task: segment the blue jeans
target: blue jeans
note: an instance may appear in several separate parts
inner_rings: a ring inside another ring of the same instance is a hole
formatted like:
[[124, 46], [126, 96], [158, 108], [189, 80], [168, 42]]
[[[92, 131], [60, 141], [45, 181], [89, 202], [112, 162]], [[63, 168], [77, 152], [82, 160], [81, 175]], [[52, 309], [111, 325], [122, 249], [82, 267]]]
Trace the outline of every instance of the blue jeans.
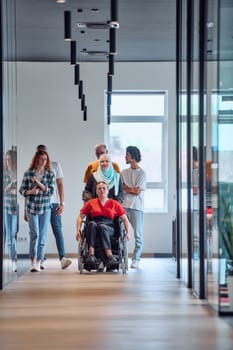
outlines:
[[135, 243], [135, 247], [133, 253], [133, 260], [135, 260], [139, 261], [142, 253], [143, 245], [143, 231], [144, 215], [143, 211], [128, 208], [124, 208], [126, 209], [127, 216], [133, 228], [134, 232]]
[[17, 236], [17, 224], [18, 218], [16, 214], [9, 214], [6, 212], [5, 211], [4, 221], [5, 233], [5, 237], [7, 244], [8, 248], [8, 252], [10, 259], [15, 260], [17, 260], [17, 252], [16, 248]]
[[61, 216], [57, 216], [56, 213], [56, 209], [58, 205], [59, 204], [53, 203], [51, 209], [51, 224], [53, 233], [55, 237], [56, 243], [57, 248], [60, 260], [65, 256], [64, 240], [62, 230], [62, 225]]
[[45, 248], [49, 224], [51, 215], [51, 210], [48, 210], [42, 214], [38, 215], [34, 215], [27, 211], [27, 215], [29, 227], [30, 240], [29, 251], [29, 255], [31, 259], [43, 260], [44, 258], [45, 252]]

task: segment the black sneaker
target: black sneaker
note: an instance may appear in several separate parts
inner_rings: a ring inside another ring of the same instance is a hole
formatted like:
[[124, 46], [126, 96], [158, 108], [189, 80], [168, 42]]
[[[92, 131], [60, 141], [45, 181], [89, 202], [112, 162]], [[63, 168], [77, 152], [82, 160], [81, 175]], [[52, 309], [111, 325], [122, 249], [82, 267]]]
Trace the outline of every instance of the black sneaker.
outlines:
[[116, 269], [118, 262], [117, 258], [115, 256], [111, 255], [107, 258], [107, 269], [110, 270]]
[[93, 255], [89, 255], [86, 259], [86, 261], [85, 262], [89, 264], [95, 265], [97, 261], [96, 257]]

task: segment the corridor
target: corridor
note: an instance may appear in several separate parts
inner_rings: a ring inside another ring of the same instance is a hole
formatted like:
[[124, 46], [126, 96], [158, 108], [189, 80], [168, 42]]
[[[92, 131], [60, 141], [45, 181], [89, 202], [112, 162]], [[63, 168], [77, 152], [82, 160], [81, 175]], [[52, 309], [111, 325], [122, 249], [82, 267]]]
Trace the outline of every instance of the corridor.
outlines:
[[0, 350], [95, 350], [197, 350], [233, 350], [233, 328], [225, 321], [219, 317], [214, 315], [210, 309], [199, 300], [194, 298], [183, 284], [175, 279], [176, 262], [171, 259], [157, 259], [143, 258], [139, 271], [130, 269], [126, 276], [121, 273], [85, 273], [81, 275], [77, 272], [77, 261], [73, 258], [73, 263], [69, 269], [61, 271], [58, 259], [49, 259], [45, 270], [38, 273], [26, 273], [10, 284], [0, 293]]

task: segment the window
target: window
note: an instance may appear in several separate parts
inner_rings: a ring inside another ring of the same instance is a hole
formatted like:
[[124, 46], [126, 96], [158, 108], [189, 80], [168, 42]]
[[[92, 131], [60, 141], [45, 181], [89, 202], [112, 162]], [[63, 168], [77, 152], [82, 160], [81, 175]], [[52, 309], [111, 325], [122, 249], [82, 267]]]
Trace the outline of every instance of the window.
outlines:
[[145, 210], [149, 212], [164, 211], [167, 209], [167, 107], [167, 94], [164, 92], [122, 92], [113, 92], [112, 96], [110, 134], [110, 153], [113, 161], [117, 162], [122, 170], [128, 166], [125, 163], [125, 151], [127, 146], [132, 145], [136, 146], [140, 149], [142, 156], [142, 160], [139, 165], [147, 172], [147, 189], [145, 193]]

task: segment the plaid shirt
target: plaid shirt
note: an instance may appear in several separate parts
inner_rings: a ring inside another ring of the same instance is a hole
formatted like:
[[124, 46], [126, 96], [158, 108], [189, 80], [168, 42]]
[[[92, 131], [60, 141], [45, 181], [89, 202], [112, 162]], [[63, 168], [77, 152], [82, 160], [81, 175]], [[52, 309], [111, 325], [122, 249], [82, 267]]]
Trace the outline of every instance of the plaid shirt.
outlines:
[[15, 190], [13, 192], [13, 187], [7, 188], [8, 185], [12, 184], [12, 179], [8, 173], [6, 171], [4, 174], [4, 189], [5, 187], [4, 196], [4, 207], [7, 213], [11, 215], [16, 215], [17, 213], [17, 202], [16, 185], [16, 181], [14, 186]]
[[35, 215], [42, 214], [51, 208], [51, 195], [52, 197], [54, 191], [55, 181], [54, 173], [51, 171], [46, 170], [42, 179], [41, 182], [47, 188], [46, 192], [43, 192], [40, 188], [38, 194], [25, 196], [25, 192], [31, 189], [32, 189], [33, 185], [32, 179], [35, 175], [35, 170], [33, 169], [34, 170], [29, 170], [25, 172], [23, 178], [22, 183], [19, 190], [20, 194], [21, 194], [26, 197], [26, 205], [27, 211], [31, 212], [30, 213]]

